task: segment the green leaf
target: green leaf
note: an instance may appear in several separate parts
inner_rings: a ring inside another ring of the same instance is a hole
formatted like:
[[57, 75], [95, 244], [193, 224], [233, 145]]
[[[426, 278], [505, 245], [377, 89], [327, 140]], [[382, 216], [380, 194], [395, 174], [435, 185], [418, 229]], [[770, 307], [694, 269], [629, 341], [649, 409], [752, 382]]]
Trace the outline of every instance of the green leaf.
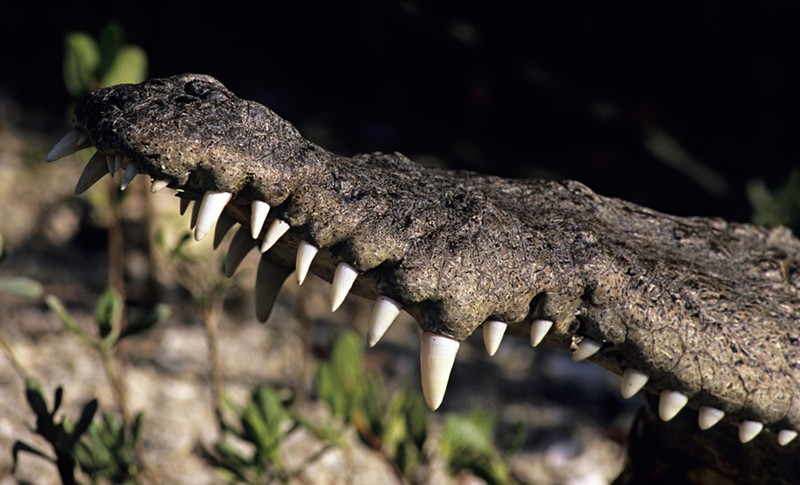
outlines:
[[103, 293], [98, 302], [96, 308], [96, 322], [98, 326], [98, 332], [100, 337], [104, 339], [113, 334], [118, 334], [118, 328], [122, 305], [121, 298], [115, 289], [109, 288]]
[[57, 316], [65, 327], [70, 331], [85, 341], [90, 341], [87, 335], [79, 329], [77, 325], [63, 305], [63, 304], [59, 298], [53, 295], [46, 295], [45, 300], [47, 305]]
[[137, 46], [124, 46], [118, 50], [101, 81], [103, 87], [126, 83], [139, 83], [144, 81], [147, 76], [147, 67], [148, 63], [146, 54], [144, 50]]
[[0, 292], [23, 298], [32, 299], [40, 298], [44, 291], [43, 285], [38, 281], [25, 277], [14, 277], [8, 276], [6, 277], [0, 277]]
[[100, 53], [97, 45], [93, 38], [84, 32], [70, 32], [65, 37], [65, 50], [63, 68], [64, 81], [68, 92], [75, 97], [81, 97], [96, 88], [96, 73], [100, 60]]
[[101, 60], [97, 70], [101, 75], [105, 75], [116, 57], [119, 50], [124, 43], [124, 30], [118, 22], [113, 21], [105, 24], [101, 30], [98, 39]]
[[82, 435], [86, 432], [91, 424], [98, 407], [98, 403], [97, 399], [92, 399], [83, 407], [81, 415], [73, 430], [71, 437], [74, 441], [79, 440]]
[[46, 399], [43, 394], [40, 384], [35, 378], [27, 378], [25, 383], [26, 387], [25, 393], [27, 402], [37, 417], [48, 417], [49, 413], [47, 407]]

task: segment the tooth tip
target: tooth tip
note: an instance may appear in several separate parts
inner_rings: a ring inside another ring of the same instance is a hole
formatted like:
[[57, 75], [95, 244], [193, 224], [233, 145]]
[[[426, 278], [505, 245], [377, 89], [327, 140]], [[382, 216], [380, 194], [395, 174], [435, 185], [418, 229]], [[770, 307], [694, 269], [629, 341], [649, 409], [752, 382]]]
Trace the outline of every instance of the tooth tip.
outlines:
[[782, 446], [786, 446], [791, 442], [798, 436], [798, 432], [793, 430], [784, 429], [779, 431], [777, 437], [778, 443]]
[[483, 323], [483, 339], [485, 348], [489, 356], [493, 356], [498, 349], [508, 325], [502, 321], [490, 320]]
[[664, 390], [660, 396], [658, 413], [661, 420], [667, 422], [674, 418], [683, 408], [688, 402], [688, 396], [676, 391]]
[[219, 191], [208, 191], [203, 196], [200, 206], [195, 229], [195, 238], [198, 242], [209, 233], [212, 227], [220, 217], [225, 207], [232, 197], [232, 193]]
[[718, 423], [724, 416], [725, 412], [719, 409], [709, 406], [701, 406], [698, 410], [698, 426], [701, 430], [705, 430], [709, 429]]
[[279, 219], [275, 219], [268, 228], [264, 238], [263, 243], [259, 249], [261, 253], [264, 253], [270, 249], [290, 228], [289, 224], [284, 221]]
[[296, 259], [296, 276], [298, 285], [302, 285], [307, 275], [314, 258], [320, 249], [305, 241], [300, 241], [298, 245]]
[[602, 346], [602, 342], [590, 338], [584, 337], [582, 341], [577, 346], [576, 350], [572, 354], [573, 361], [577, 362], [585, 360], [598, 352]]
[[89, 137], [80, 130], [76, 128], [73, 128], [55, 144], [45, 157], [46, 162], [53, 162], [87, 147], [88, 146], [83, 146]]
[[258, 237], [261, 232], [269, 212], [270, 207], [266, 202], [255, 200], [251, 204], [251, 234], [254, 239]]
[[342, 262], [336, 267], [331, 289], [331, 311], [334, 312], [340, 307], [353, 285], [358, 275], [358, 273], [355, 268], [347, 263]]
[[623, 374], [621, 382], [621, 394], [625, 399], [629, 399], [641, 390], [645, 386], [649, 379], [649, 375], [632, 368], [626, 368]]
[[763, 429], [763, 423], [755, 421], [745, 420], [740, 422], [739, 429], [739, 438], [742, 444], [747, 443], [753, 440]]
[[379, 341], [394, 321], [402, 308], [401, 304], [390, 298], [380, 295], [376, 301], [370, 317], [370, 324], [367, 337], [369, 347], [374, 347]]
[[550, 320], [538, 319], [531, 322], [531, 333], [530, 337], [531, 345], [534, 347], [538, 346], [542, 341], [554, 323]]
[[451, 372], [460, 343], [456, 340], [440, 335], [425, 331], [422, 335], [421, 350], [420, 355], [422, 390], [426, 403], [431, 410], [436, 410], [442, 403]]

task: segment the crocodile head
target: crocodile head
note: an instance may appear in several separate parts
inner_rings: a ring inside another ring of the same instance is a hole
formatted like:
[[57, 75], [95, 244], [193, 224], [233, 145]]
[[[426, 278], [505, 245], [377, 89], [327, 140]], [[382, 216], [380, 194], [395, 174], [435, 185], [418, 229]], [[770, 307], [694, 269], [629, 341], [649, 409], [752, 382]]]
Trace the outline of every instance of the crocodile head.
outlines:
[[622, 376], [622, 394], [628, 398], [643, 388], [656, 399], [657, 416], [668, 422], [687, 405], [695, 410], [699, 428], [706, 429], [721, 421], [737, 427], [741, 442], [757, 441], [777, 451], [791, 443], [800, 428], [800, 244], [785, 228], [763, 228], [711, 219], [673, 217], [627, 202], [598, 195], [579, 183], [517, 180], [421, 167], [398, 153], [342, 157], [304, 140], [294, 127], [260, 104], [240, 99], [210, 76], [190, 74], [97, 90], [76, 106], [73, 130], [48, 153], [48, 162], [92, 145], [97, 149], [77, 184], [80, 193], [107, 174], [124, 169], [123, 188], [140, 172], [153, 178], [152, 191], [170, 187], [178, 191], [185, 210], [193, 200], [194, 235], [200, 240], [214, 227], [217, 242], [238, 222], [240, 226], [231, 243], [225, 270], [230, 275], [247, 252], [256, 249], [262, 253], [256, 280], [256, 315], [265, 321], [282, 283], [293, 272], [301, 283], [309, 270], [332, 283], [331, 306], [334, 311], [350, 291], [376, 300], [368, 340], [374, 346], [401, 309], [413, 316], [422, 329], [421, 358], [423, 393], [432, 410], [440, 405], [460, 342], [480, 328], [490, 355], [507, 334], [571, 351], [575, 360], [588, 359]]

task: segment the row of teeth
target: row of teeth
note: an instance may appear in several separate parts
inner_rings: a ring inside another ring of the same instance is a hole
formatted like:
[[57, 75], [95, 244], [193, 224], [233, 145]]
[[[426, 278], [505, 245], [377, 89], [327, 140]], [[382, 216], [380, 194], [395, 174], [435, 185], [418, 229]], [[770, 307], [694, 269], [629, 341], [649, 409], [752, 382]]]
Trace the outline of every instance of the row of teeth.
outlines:
[[[436, 410], [442, 402], [460, 344], [457, 340], [423, 330], [421, 338], [420, 366], [422, 387], [425, 400], [431, 410]], [[271, 248], [291, 227], [282, 219], [274, 219], [266, 230], [260, 245], [258, 239], [267, 220], [270, 206], [263, 201], [252, 201], [250, 228], [240, 227], [232, 239], [223, 271], [230, 278], [242, 260], [257, 245], [262, 254]], [[234, 195], [227, 192], [210, 191], [205, 193], [200, 203], [193, 207], [191, 218], [195, 239], [199, 241], [207, 235], [215, 224], [214, 247], [216, 248], [236, 222], [223, 211]], [[402, 304], [386, 296], [378, 296], [371, 314], [367, 340], [370, 347], [375, 346], [403, 308]], [[80, 177], [76, 187], [77, 195], [85, 191], [107, 174], [120, 171], [125, 162], [120, 154], [104, 155], [98, 151], [89, 161]], [[257, 272], [255, 290], [257, 295], [270, 294], [269, 298], [255, 298], [256, 314], [260, 321], [267, 320], [277, 288], [268, 270], [271, 266], [263, 256]], [[356, 280], [359, 271], [343, 261], [337, 266], [333, 278], [331, 296], [331, 311], [338, 309]], [[46, 161], [51, 162], [93, 145], [84, 132], [74, 128], [47, 154]], [[663, 421], [670, 421], [685, 407], [690, 398], [679, 391], [663, 390], [660, 395], [658, 414]], [[489, 355], [495, 355], [507, 328], [507, 323], [490, 319], [482, 324], [484, 344]], [[295, 273], [298, 284], [302, 284], [319, 249], [311, 243], [300, 241], [297, 251]], [[626, 368], [621, 379], [621, 394], [626, 399], [636, 395], [649, 381], [649, 375], [632, 368]], [[602, 342], [585, 337], [573, 346], [572, 360], [582, 361], [596, 354], [602, 348]], [[722, 420], [726, 412], [710, 406], [700, 406], [698, 422], [700, 429], [707, 430]], [[753, 440], [764, 428], [763, 422], [744, 420], [739, 423], [739, 439], [743, 444]], [[530, 341], [533, 348], [540, 344], [554, 323], [549, 320], [539, 319], [531, 322]], [[119, 185], [123, 191], [138, 173], [133, 163], [127, 163]], [[798, 431], [784, 429], [777, 432], [777, 442], [784, 447], [798, 436]], [[169, 182], [164, 180], [153, 180], [150, 191], [156, 192], [168, 186]], [[185, 213], [192, 201], [184, 198], [181, 202], [181, 214]]]

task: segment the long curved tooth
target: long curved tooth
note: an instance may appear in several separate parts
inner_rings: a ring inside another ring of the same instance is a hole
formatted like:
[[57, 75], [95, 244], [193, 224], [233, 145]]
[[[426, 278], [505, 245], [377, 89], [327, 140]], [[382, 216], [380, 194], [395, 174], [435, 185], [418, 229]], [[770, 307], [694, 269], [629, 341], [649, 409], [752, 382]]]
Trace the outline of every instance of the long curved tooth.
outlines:
[[705, 430], [709, 429], [715, 425], [725, 416], [725, 412], [717, 408], [709, 406], [701, 406], [698, 410], [698, 425], [701, 430]]
[[336, 267], [331, 289], [331, 311], [334, 312], [339, 308], [352, 287], [358, 275], [357, 270], [348, 263], [342, 262]]
[[542, 341], [554, 323], [550, 320], [538, 319], [531, 322], [531, 328], [530, 337], [531, 345], [534, 347], [538, 346]]
[[753, 440], [763, 429], [764, 425], [760, 422], [747, 420], [744, 420], [740, 422], [738, 435], [741, 443], [747, 443]]
[[168, 180], [160, 180], [154, 179], [151, 184], [151, 188], [150, 189], [151, 193], [156, 193], [162, 190], [168, 186], [169, 182]]
[[308, 273], [311, 264], [319, 249], [310, 243], [301, 240], [298, 245], [296, 259], [296, 267], [295, 269], [298, 285], [302, 285]]
[[663, 390], [660, 395], [659, 408], [658, 413], [661, 420], [667, 422], [674, 418], [683, 408], [688, 402], [688, 397], [680, 392], [667, 390]]
[[250, 236], [247, 228], [240, 227], [232, 239], [229, 248], [223, 267], [223, 273], [228, 277], [232, 277], [241, 262], [244, 258], [255, 245], [255, 243]]
[[192, 200], [188, 198], [182, 197], [179, 199], [180, 205], [180, 214], [181, 216], [185, 214], [191, 204]]
[[[291, 270], [270, 261], [265, 255], [260, 258], [256, 276], [254, 300], [256, 317], [259, 321], [266, 322], [271, 312], [280, 290], [284, 282], [291, 272]], [[252, 241], [248, 234], [244, 233]]]
[[229, 215], [225, 212], [223, 212], [220, 217], [215, 226], [213, 240], [213, 249], [217, 249], [224, 239], [227, 234], [233, 227], [236, 223], [235, 219]]
[[784, 429], [779, 431], [777, 435], [777, 440], [780, 446], [784, 446], [788, 445], [792, 441], [798, 436], [798, 432], [793, 430]]
[[402, 305], [394, 300], [385, 296], [379, 296], [374, 305], [370, 319], [370, 325], [367, 336], [367, 342], [370, 347], [374, 347], [386, 332], [402, 309]]
[[275, 219], [268, 228], [264, 238], [263, 243], [260, 248], [260, 252], [263, 253], [270, 249], [290, 228], [289, 224], [280, 219]]
[[205, 237], [219, 218], [225, 207], [231, 199], [233, 194], [229, 192], [213, 191], [206, 191], [200, 204], [200, 209], [195, 230], [195, 240], [199, 241]]
[[129, 162], [122, 177], [120, 185], [120, 190], [125, 190], [138, 173], [138, 170], [134, 164]]
[[642, 372], [632, 368], [626, 368], [623, 373], [621, 381], [621, 394], [626, 399], [630, 398], [640, 391], [649, 380], [649, 376]]
[[48, 153], [44, 159], [48, 162], [52, 162], [65, 157], [82, 149], [87, 148], [92, 145], [88, 141], [88, 136], [82, 131], [76, 128], [74, 128], [58, 141]]
[[106, 167], [105, 159], [104, 155], [97, 151], [90, 159], [83, 171], [76, 185], [75, 190], [75, 194], [81, 194], [87, 190], [103, 177], [108, 174]]
[[438, 408], [443, 400], [450, 375], [460, 343], [451, 338], [425, 331], [422, 335], [420, 356], [422, 388], [425, 400], [429, 408], [434, 411]]
[[483, 323], [483, 339], [486, 350], [489, 356], [493, 356], [498, 349], [508, 325], [504, 322], [493, 320], [488, 320]]
[[251, 234], [254, 239], [258, 237], [260, 234], [269, 212], [270, 206], [265, 202], [257, 200], [254, 200], [251, 205]]
[[587, 359], [599, 351], [602, 346], [602, 342], [586, 337], [584, 337], [578, 345], [576, 349], [572, 354], [573, 361], [578, 362]]

